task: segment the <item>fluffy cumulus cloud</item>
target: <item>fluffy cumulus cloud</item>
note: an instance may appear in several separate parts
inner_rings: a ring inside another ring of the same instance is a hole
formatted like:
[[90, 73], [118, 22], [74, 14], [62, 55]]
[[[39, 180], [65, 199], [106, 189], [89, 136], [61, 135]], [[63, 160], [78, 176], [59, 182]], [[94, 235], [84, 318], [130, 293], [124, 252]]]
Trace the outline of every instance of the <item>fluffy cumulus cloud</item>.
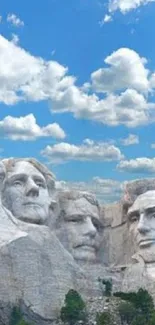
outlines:
[[109, 12], [113, 12], [120, 9], [121, 13], [125, 14], [130, 11], [139, 7], [155, 1], [155, 0], [109, 0]]
[[121, 196], [123, 188], [123, 186], [121, 182], [111, 179], [105, 179], [98, 177], [94, 177], [93, 179], [87, 182], [82, 181], [77, 182], [57, 181], [56, 183], [56, 187], [59, 191], [66, 190], [76, 190], [87, 191], [97, 196], [98, 200], [101, 202], [107, 203], [119, 200]]
[[13, 140], [34, 140], [40, 137], [52, 137], [60, 139], [62, 139], [65, 137], [65, 133], [61, 127], [56, 123], [50, 124], [44, 127], [40, 127], [36, 122], [36, 120], [32, 113], [28, 115], [23, 117], [16, 118], [11, 116], [7, 116], [2, 120], [0, 122], [0, 137], [7, 138]]
[[115, 161], [119, 160], [123, 158], [123, 156], [119, 148], [118, 148], [113, 145], [106, 143], [96, 143], [93, 141], [89, 143], [87, 138], [87, 141], [85, 141], [80, 145], [68, 144], [70, 143], [63, 142], [49, 146], [51, 145], [46, 146], [44, 150], [41, 151], [41, 154], [46, 157], [47, 157], [51, 164], [52, 163], [62, 163], [73, 160], [84, 161], [100, 161], [98, 162], [107, 161]]
[[138, 158], [129, 160], [124, 160], [120, 161], [120, 162], [117, 166], [118, 170], [126, 172], [134, 173], [138, 173], [142, 174], [147, 173], [155, 173], [155, 158], [150, 159], [152, 158], [140, 157], [142, 158]]
[[147, 61], [145, 58], [141, 58], [135, 51], [129, 49], [123, 48], [111, 54], [105, 59], [105, 63], [110, 65], [110, 67], [100, 69], [92, 73], [91, 78], [92, 83], [91, 85], [95, 92], [106, 93], [103, 99], [98, 97], [95, 93], [90, 95], [82, 89], [77, 88], [74, 84], [60, 92], [59, 95], [52, 100], [52, 111], [57, 112], [72, 112], [76, 118], [85, 118], [97, 121], [101, 123], [113, 126], [123, 124], [129, 127], [134, 127], [152, 122], [155, 120], [155, 114], [154, 112], [155, 104], [147, 101], [146, 94], [150, 91], [149, 72], [145, 67]]
[[122, 145], [127, 146], [129, 146], [135, 144], [139, 144], [139, 137], [137, 135], [133, 134], [128, 134], [130, 135], [126, 138], [122, 139], [121, 140]]
[[155, 118], [155, 104], [148, 102], [143, 95], [132, 89], [128, 89], [119, 95], [109, 94], [106, 98], [99, 100], [96, 95], [88, 95], [84, 93], [76, 87], [72, 86], [65, 90], [59, 97], [52, 100], [52, 112], [72, 112], [76, 118], [81, 118], [93, 120], [98, 122], [112, 126], [116, 126], [121, 124], [125, 125], [129, 127], [133, 127], [154, 122]]
[[[155, 120], [155, 104], [148, 101], [147, 95], [150, 89], [150, 85], [149, 78], [153, 86], [153, 77], [146, 68], [146, 59], [139, 56], [135, 51], [123, 48], [116, 51], [106, 58], [105, 62], [109, 67], [99, 69], [91, 74], [91, 82], [87, 82], [81, 87], [76, 87], [76, 77], [68, 75], [68, 68], [61, 65], [55, 61], [46, 61], [41, 58], [33, 56], [20, 47], [15, 44], [18, 40], [15, 37], [14, 42], [10, 42], [0, 35], [0, 101], [7, 105], [14, 105], [21, 101], [36, 101], [46, 100], [50, 101], [51, 113], [71, 112], [75, 118], [89, 119], [101, 123], [112, 126], [123, 124], [129, 127], [133, 127], [150, 123]], [[104, 93], [103, 97], [99, 96], [98, 92]]]
[[54, 61], [45, 61], [41, 58], [35, 57], [21, 48], [17, 46], [14, 43], [7, 40], [2, 36], [0, 36], [0, 59], [1, 63], [0, 70], [0, 101], [8, 105], [12, 105], [22, 100], [26, 100], [37, 101], [43, 100], [55, 97], [56, 99], [59, 94], [59, 91], [62, 91], [70, 86], [74, 82], [74, 78], [70, 76], [65, 76], [67, 69], [58, 63]]
[[24, 26], [24, 22], [18, 17], [13, 13], [11, 13], [7, 15], [7, 22], [11, 23], [13, 26], [18, 27]]
[[147, 62], [146, 59], [141, 57], [134, 51], [128, 48], [122, 48], [112, 53], [103, 61], [111, 67], [101, 68], [96, 71], [92, 73], [91, 77], [92, 81], [92, 85], [95, 91], [100, 92], [109, 92], [127, 88], [131, 88], [135, 89], [139, 91], [147, 92], [149, 88], [148, 74], [148, 70], [144, 67]]

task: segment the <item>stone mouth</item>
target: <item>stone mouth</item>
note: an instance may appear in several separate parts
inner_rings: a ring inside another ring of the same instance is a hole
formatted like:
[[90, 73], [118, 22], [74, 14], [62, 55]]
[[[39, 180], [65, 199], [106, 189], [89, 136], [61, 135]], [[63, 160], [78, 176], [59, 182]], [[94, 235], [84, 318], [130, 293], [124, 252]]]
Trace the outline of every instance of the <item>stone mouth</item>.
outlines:
[[148, 246], [155, 243], [155, 238], [145, 238], [147, 239], [143, 239], [139, 241], [139, 246], [141, 247]]
[[35, 202], [27, 202], [22, 205], [27, 206], [36, 206], [41, 207], [39, 203]]
[[87, 250], [91, 250], [92, 251], [96, 250], [96, 249], [95, 245], [84, 244], [76, 246], [76, 248], [81, 248]]

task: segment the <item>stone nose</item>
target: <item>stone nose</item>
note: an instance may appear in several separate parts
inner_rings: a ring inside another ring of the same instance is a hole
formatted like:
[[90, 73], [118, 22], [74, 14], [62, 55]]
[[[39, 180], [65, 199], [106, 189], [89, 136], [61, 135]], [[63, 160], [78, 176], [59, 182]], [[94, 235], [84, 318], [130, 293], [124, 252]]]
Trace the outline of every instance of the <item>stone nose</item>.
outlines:
[[32, 196], [32, 197], [36, 196], [36, 198], [39, 194], [39, 188], [38, 186], [32, 178], [28, 178], [26, 186], [26, 191], [25, 189], [26, 195], [27, 196]]
[[92, 221], [90, 217], [88, 217], [86, 218], [85, 227], [85, 235], [89, 235], [91, 237], [95, 237], [97, 232], [97, 230]]
[[150, 228], [149, 223], [144, 214], [142, 214], [144, 213], [140, 214], [140, 216], [137, 228], [140, 233], [145, 233], [150, 231]]

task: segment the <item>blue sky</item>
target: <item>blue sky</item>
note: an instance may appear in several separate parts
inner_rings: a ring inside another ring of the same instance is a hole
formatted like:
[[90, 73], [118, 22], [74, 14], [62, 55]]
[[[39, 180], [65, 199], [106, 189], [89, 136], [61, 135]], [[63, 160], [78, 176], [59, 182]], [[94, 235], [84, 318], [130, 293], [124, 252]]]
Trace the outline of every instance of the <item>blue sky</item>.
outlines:
[[96, 193], [100, 200], [107, 202], [119, 199], [124, 182], [135, 178], [154, 177], [155, 171], [155, 92], [155, 45], [154, 41], [155, 15], [155, 1], [145, 0], [70, 0], [62, 1], [58, 0], [30, 1], [25, 2], [16, 0], [11, 3], [7, 0], [2, 0], [0, 10], [0, 138], [0, 152], [1, 158], [13, 156], [18, 157], [32, 156], [44, 163], [55, 173], [60, 187], [71, 187], [89, 190]]

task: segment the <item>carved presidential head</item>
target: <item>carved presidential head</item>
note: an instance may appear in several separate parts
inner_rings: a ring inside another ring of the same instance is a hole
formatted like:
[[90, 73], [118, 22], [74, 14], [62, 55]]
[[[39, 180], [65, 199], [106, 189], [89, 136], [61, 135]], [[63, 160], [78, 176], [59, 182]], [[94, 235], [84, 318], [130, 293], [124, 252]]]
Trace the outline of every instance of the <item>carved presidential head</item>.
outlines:
[[129, 229], [130, 233], [138, 249], [141, 250], [152, 248], [153, 245], [155, 251], [155, 190], [150, 190], [138, 196], [128, 210], [127, 217], [128, 215]]
[[99, 248], [101, 241], [103, 229], [103, 226], [100, 220], [100, 208], [98, 202], [93, 195], [85, 192], [73, 191], [65, 191], [59, 193], [59, 205], [60, 211], [59, 215], [56, 220], [56, 233], [59, 239], [64, 246], [73, 256], [75, 260], [82, 261], [92, 261], [96, 260], [97, 252]]
[[54, 193], [55, 183], [55, 179], [53, 174], [43, 165], [36, 160], [32, 158], [11, 158], [2, 160], [2, 162], [5, 168], [5, 176], [3, 184], [2, 193], [1, 197], [2, 203], [8, 210], [10, 210], [15, 217], [23, 221], [38, 224], [45, 224], [49, 216], [49, 209], [52, 199], [52, 194]]

